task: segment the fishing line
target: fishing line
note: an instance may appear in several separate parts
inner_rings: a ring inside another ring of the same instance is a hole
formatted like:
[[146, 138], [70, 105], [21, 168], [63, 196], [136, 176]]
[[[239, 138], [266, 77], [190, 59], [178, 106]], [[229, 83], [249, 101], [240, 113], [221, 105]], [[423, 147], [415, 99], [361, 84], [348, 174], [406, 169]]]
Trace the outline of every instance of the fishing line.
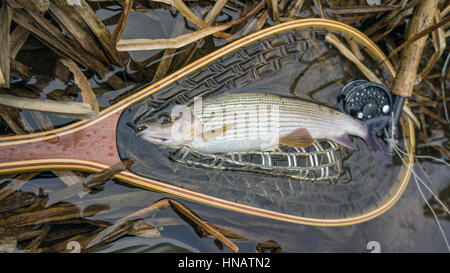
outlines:
[[447, 247], [450, 253], [450, 246], [447, 240], [447, 238], [443, 229], [438, 219], [438, 218], [433, 209], [427, 200], [424, 194], [417, 181], [417, 179], [415, 175], [413, 176], [416, 184], [423, 199], [427, 205], [430, 209], [436, 221], [441, 232]]
[[[445, 205], [438, 197], [426, 184], [415, 171], [414, 169], [410, 169], [410, 170], [415, 178], [416, 176], [417, 178], [424, 186], [432, 195], [436, 200], [444, 209], [446, 212], [446, 213], [450, 215], [450, 211], [449, 210]], [[398, 152], [398, 150], [396, 150], [397, 153], [400, 157], [400, 155]], [[406, 164], [403, 160], [402, 158], [403, 163]]]
[[[404, 165], [406, 165], [413, 175], [413, 177], [421, 195], [423, 199], [427, 205], [430, 209], [437, 223], [445, 242], [447, 247], [450, 253], [450, 246], [444, 231], [440, 223], [438, 218], [433, 209], [426, 198], [417, 180], [421, 181], [422, 184], [428, 189], [438, 202], [440, 204], [444, 207], [446, 211], [450, 214], [447, 207], [436, 196], [416, 173], [414, 169], [409, 166], [404, 160], [401, 154], [405, 154], [405, 152], [400, 149], [389, 137], [385, 129], [386, 136], [388, 141], [392, 146], [394, 150], [400, 158], [402, 161]], [[410, 157], [410, 153], [409, 152], [408, 147], [406, 147], [407, 151], [406, 156]]]
[[[411, 170], [413, 174], [417, 176], [419, 180], [435, 198], [446, 210], [447, 213], [450, 214], [450, 212], [449, 210], [443, 203], [435, 194], [426, 184], [418, 175], [414, 170]], [[410, 154], [408, 154], [401, 150], [388, 136], [387, 139], [396, 151], [402, 160], [404, 164], [406, 164], [403, 160], [399, 154], [399, 153], [404, 155], [408, 157], [410, 157]], [[450, 166], [448, 163], [440, 159], [430, 156], [417, 156], [416, 154], [416, 158], [418, 157], [422, 158], [422, 157], [436, 160], [440, 162], [442, 162], [448, 166]]]
[[[449, 167], [450, 167], [450, 163], [449, 163], [442, 159], [437, 158], [432, 156], [424, 155], [415, 155], [416, 158], [422, 158], [434, 160], [444, 164]], [[409, 154], [407, 154], [403, 151], [397, 146], [399, 152], [404, 155], [409, 157]], [[387, 137], [386, 129], [385, 132], [387, 139], [389, 139], [388, 135]], [[393, 139], [393, 136], [390, 137]]]
[[425, 158], [434, 160], [442, 163], [449, 167], [450, 167], [450, 163], [446, 162], [446, 161], [432, 156], [422, 155], [416, 155], [417, 158]]
[[441, 88], [442, 92], [443, 104], [445, 117], [447, 122], [450, 123], [450, 120], [448, 114], [447, 103], [445, 99], [445, 75], [449, 61], [450, 57], [450, 51], [447, 55], [447, 57], [442, 70]]
[[[424, 155], [415, 155], [416, 158], [422, 158], [431, 159], [439, 162], [444, 164], [449, 167], [450, 167], [450, 164], [444, 160], [442, 159], [437, 158], [432, 156]], [[409, 155], [405, 153], [405, 152], [398, 148], [398, 146], [396, 147], [400, 150], [397, 150], [402, 154], [406, 156], [410, 156]]]
[[[125, 71], [128, 66], [130, 62], [130, 58], [129, 61], [125, 67], [121, 67], [122, 69], [123, 76], [125, 81], [126, 87], [128, 87], [128, 83]], [[124, 64], [120, 56], [120, 54], [117, 54], [120, 62], [121, 62], [122, 66], [124, 66]]]
[[427, 186], [426, 184], [415, 171], [415, 170], [410, 168], [406, 163], [401, 156], [401, 154], [406, 155], [404, 156], [410, 157], [410, 154], [403, 151], [388, 137], [387, 138], [388, 142], [392, 145], [397, 154], [400, 158], [402, 160], [403, 164], [407, 166], [413, 175], [413, 176], [417, 177], [417, 178], [425, 187], [432, 195], [440, 205], [444, 208], [448, 215], [449, 214], [450, 216], [450, 211], [445, 205], [432, 190], [432, 189]]

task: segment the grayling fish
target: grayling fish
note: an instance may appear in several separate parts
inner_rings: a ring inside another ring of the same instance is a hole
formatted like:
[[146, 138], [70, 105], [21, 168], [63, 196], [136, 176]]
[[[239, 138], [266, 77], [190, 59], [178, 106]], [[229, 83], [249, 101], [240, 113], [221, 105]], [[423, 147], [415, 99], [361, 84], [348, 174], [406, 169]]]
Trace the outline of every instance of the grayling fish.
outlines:
[[176, 147], [188, 146], [199, 152], [206, 153], [218, 153], [252, 151], [273, 151], [280, 144], [296, 147], [306, 147], [311, 145], [314, 140], [325, 139], [331, 140], [348, 148], [354, 149], [354, 145], [347, 135], [351, 135], [363, 138], [372, 150], [376, 151], [377, 147], [366, 124], [348, 115], [328, 107], [311, 102], [269, 94], [253, 93], [226, 94], [217, 98], [194, 101], [193, 105], [175, 107], [170, 115], [163, 115], [158, 118], [138, 124], [138, 135], [147, 141], [157, 144]]

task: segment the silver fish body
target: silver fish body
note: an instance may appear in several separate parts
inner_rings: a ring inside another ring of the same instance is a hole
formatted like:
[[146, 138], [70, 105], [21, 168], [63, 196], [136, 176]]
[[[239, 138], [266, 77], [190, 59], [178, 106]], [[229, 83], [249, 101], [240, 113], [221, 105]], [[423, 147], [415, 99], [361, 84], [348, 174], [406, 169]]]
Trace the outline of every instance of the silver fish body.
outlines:
[[[320, 139], [329, 139], [348, 147], [353, 148], [353, 146], [347, 135], [357, 136], [367, 140], [369, 135], [367, 126], [362, 122], [348, 115], [328, 107], [299, 99], [288, 98], [270, 94], [254, 93], [241, 93], [237, 94], [228, 94], [215, 98], [196, 101], [188, 109], [191, 120], [187, 122], [191, 124], [187, 131], [182, 133], [185, 137], [184, 141], [169, 142], [159, 141], [160, 144], [172, 146], [186, 145], [197, 151], [205, 153], [219, 153], [249, 151], [263, 151], [274, 150], [283, 141], [291, 139], [295, 142], [297, 138], [311, 137], [315, 140]], [[155, 125], [148, 124], [146, 132], [142, 133], [145, 139], [155, 143], [152, 138], [158, 134], [158, 139], [170, 139], [167, 133], [161, 138], [161, 132], [157, 133], [159, 129], [152, 133], [151, 128], [155, 129]], [[183, 117], [189, 116], [183, 113]]]

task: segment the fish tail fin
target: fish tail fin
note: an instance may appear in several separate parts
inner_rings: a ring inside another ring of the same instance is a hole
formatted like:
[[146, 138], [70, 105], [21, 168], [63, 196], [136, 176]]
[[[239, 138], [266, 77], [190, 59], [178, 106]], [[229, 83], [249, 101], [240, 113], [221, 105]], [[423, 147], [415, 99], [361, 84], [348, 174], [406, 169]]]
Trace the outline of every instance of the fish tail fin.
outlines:
[[377, 133], [381, 132], [386, 126], [390, 119], [383, 117], [381, 118], [377, 118], [370, 120], [366, 120], [366, 124], [368, 128], [366, 136], [364, 138], [370, 150], [378, 162], [384, 165], [392, 164], [392, 158], [388, 152], [387, 147], [380, 139], [377, 135]]

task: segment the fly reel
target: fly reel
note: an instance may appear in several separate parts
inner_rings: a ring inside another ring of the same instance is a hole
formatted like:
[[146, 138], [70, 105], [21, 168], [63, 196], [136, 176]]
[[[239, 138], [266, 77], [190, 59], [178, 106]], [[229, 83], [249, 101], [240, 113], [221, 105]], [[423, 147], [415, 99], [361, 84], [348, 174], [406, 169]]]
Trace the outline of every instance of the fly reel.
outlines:
[[379, 117], [388, 116], [392, 115], [393, 103], [393, 99], [391, 94], [385, 86], [374, 82], [369, 82], [365, 80], [356, 80], [348, 84], [341, 90], [340, 94], [337, 98], [337, 109], [363, 121]]

